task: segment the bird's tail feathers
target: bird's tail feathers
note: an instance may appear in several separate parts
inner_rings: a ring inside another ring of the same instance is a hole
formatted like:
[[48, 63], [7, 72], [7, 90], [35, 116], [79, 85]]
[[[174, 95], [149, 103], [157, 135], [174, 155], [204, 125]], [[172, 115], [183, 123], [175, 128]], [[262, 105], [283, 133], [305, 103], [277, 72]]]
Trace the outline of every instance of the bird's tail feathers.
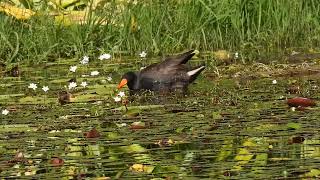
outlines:
[[189, 82], [193, 82], [200, 73], [205, 69], [205, 65], [201, 65], [197, 67], [192, 70], [188, 71], [187, 74], [190, 78]]

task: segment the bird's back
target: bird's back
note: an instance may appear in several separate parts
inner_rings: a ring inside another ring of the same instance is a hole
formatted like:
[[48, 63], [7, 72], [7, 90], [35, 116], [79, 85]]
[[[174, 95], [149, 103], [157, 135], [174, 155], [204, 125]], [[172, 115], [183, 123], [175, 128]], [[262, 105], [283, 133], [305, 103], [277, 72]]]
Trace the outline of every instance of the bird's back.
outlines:
[[194, 55], [196, 51], [192, 50], [178, 55], [166, 57], [163, 61], [159, 63], [153, 64], [144, 69], [138, 73], [138, 82], [135, 88], [138, 89], [145, 89], [155, 91], [170, 91], [178, 89], [182, 89], [185, 90], [190, 82], [190, 77], [188, 73], [189, 68], [185, 65]]
[[184, 65], [179, 65], [167, 67], [163, 67], [162, 64], [155, 64], [141, 71], [139, 75], [140, 76], [140, 80], [139, 85], [141, 89], [146, 89], [156, 91], [170, 91], [173, 89], [177, 88], [177, 82], [181, 87], [187, 85], [189, 80], [187, 76], [187, 67]]

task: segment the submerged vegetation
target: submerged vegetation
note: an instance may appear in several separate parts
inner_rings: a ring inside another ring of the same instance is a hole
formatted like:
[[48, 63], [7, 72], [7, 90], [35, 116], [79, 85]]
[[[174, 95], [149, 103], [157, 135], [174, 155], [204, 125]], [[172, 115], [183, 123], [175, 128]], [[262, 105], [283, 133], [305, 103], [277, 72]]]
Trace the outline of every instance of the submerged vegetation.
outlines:
[[[117, 71], [118, 59], [99, 60], [95, 58], [89, 59], [85, 58], [78, 60], [59, 60], [53, 63], [45, 63], [32, 67], [23, 65], [19, 67], [21, 74], [17, 77], [6, 76], [0, 79], [0, 108], [1, 112], [0, 147], [0, 176], [14, 178], [59, 179], [161, 179], [196, 178], [219, 179], [225, 178], [242, 179], [298, 179], [318, 178], [320, 174], [318, 165], [320, 156], [319, 137], [319, 108], [314, 100], [319, 99], [319, 79], [312, 77], [318, 75], [319, 61], [315, 60], [313, 67], [308, 64], [288, 65], [264, 65], [258, 62], [250, 65], [233, 64], [219, 68], [219, 72], [209, 71], [200, 76], [196, 83], [190, 86], [190, 93], [186, 96], [158, 96], [154, 94], [147, 94], [135, 97], [129, 102], [125, 92], [115, 91], [118, 81], [123, 73], [132, 68], [139, 69], [139, 63], [133, 64], [131, 59], [121, 62], [124, 68]], [[296, 74], [296, 69], [300, 69], [300, 74]], [[311, 99], [296, 96], [313, 97]], [[79, 65], [79, 61], [87, 63]]]
[[[223, 49], [240, 52], [247, 59], [252, 59], [273, 52], [284, 52], [297, 48], [311, 49], [319, 46], [320, 38], [320, 26], [319, 22], [320, 4], [318, 0], [303, 1], [253, 0], [237, 0], [233, 1], [225, 0], [214, 1], [204, 0], [142, 1], [99, 0], [95, 1], [70, 1], [75, 3], [61, 5], [51, 4], [45, 1], [24, 4], [24, 8], [28, 8], [37, 13], [25, 20], [19, 20], [4, 13], [0, 13], [0, 55], [1, 61], [13, 62], [26, 60], [35, 62], [46, 61], [62, 57], [79, 57], [85, 54], [92, 55], [108, 50], [113, 53], [124, 53], [133, 55], [144, 50], [154, 54], [170, 53], [186, 49], [194, 48], [204, 51]], [[25, 3], [34, 1], [21, 1]]]

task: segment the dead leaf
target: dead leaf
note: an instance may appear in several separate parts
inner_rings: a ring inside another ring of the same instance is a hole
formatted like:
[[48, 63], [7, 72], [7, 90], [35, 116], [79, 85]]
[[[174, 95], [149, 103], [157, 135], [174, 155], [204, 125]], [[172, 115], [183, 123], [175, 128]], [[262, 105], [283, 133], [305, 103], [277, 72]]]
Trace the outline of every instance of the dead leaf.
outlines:
[[4, 12], [8, 15], [12, 16], [19, 20], [25, 20], [29, 19], [34, 15], [37, 13], [29, 9], [19, 8], [11, 5], [7, 3], [1, 2], [0, 5], [0, 11]]

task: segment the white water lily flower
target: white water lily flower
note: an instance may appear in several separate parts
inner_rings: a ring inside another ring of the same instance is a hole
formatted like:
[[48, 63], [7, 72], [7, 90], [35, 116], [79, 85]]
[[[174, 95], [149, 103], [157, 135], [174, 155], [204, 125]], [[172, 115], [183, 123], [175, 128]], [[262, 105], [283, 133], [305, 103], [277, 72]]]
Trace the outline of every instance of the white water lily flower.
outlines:
[[45, 93], [46, 92], [49, 90], [49, 87], [47, 86], [43, 86], [42, 89]]
[[91, 76], [94, 76], [99, 75], [99, 72], [97, 71], [92, 71], [91, 74]]
[[145, 51], [142, 51], [139, 55], [141, 58], [145, 58], [147, 54]]
[[100, 55], [98, 59], [100, 60], [109, 59], [111, 58], [111, 55], [109, 54], [104, 54]]
[[35, 175], [36, 173], [36, 171], [26, 171], [24, 175], [27, 176]]
[[89, 62], [89, 57], [88, 56], [84, 56], [80, 62], [82, 64], [88, 64]]
[[81, 83], [82, 88], [83, 87], [86, 87], [88, 85], [87, 82], [86, 83], [85, 81]]
[[126, 127], [128, 125], [126, 123], [123, 123], [119, 124], [115, 124], [119, 127]]
[[121, 97], [117, 96], [115, 97], [114, 98], [115, 102], [120, 102], [121, 101]]
[[70, 89], [77, 87], [77, 83], [75, 82], [70, 82], [68, 86], [69, 90]]
[[107, 79], [108, 81], [112, 81], [112, 77], [110, 76], [108, 76]]
[[35, 90], [37, 89], [37, 84], [33, 83], [30, 83], [28, 87], [29, 88]]
[[237, 59], [238, 59], [239, 55], [239, 53], [237, 51], [234, 55], [234, 58]]
[[273, 80], [272, 83], [273, 84], [277, 84], [277, 80]]
[[77, 68], [77, 66], [70, 66], [69, 70], [72, 72], [75, 72]]
[[118, 96], [123, 97], [125, 96], [125, 93], [122, 91], [120, 91], [118, 95]]
[[10, 112], [6, 109], [2, 110], [2, 115], [6, 115]]
[[146, 68], [147, 67], [141, 67], [140, 70], [142, 70]]
[[318, 88], [318, 86], [316, 85], [312, 85], [314, 86], [311, 86], [313, 90], [319, 89]]

